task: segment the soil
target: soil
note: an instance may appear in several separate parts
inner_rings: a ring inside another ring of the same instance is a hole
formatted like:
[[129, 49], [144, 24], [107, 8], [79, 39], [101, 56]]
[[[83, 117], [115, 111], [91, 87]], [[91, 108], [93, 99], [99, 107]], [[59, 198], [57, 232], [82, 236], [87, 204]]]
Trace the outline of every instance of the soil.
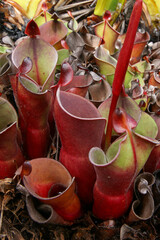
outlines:
[[119, 219], [114, 221], [112, 220], [104, 221], [96, 219], [92, 214], [90, 210], [86, 211], [83, 217], [70, 226], [51, 225], [39, 224], [35, 223], [29, 216], [26, 207], [24, 196], [17, 191], [13, 183], [12, 188], [10, 184], [8, 191], [6, 186], [5, 193], [0, 193], [1, 217], [1, 232], [0, 236], [2, 240], [15, 239], [36, 240], [101, 240], [120, 240], [120, 232], [122, 225], [126, 224], [129, 228], [125, 235], [122, 239], [129, 240], [160, 240], [160, 211], [156, 212], [150, 220], [146, 221], [139, 221], [128, 225], [125, 216]]

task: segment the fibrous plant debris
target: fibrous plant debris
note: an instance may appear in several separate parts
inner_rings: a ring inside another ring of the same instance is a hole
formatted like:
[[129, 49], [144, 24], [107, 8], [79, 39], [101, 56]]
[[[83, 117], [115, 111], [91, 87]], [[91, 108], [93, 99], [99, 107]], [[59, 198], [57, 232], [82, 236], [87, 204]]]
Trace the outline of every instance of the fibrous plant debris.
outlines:
[[46, 240], [50, 239], [61, 240], [68, 240], [73, 239], [71, 240], [79, 239], [77, 240], [88, 239], [90, 240], [95, 239], [99, 240], [103, 239], [107, 240], [111, 239], [115, 240], [119, 240], [121, 235], [121, 240], [128, 239], [138, 240], [142, 239], [149, 240], [154, 240], [158, 239], [159, 233], [159, 213], [157, 212], [150, 220], [146, 221], [141, 221], [133, 223], [128, 226], [125, 222], [123, 217], [116, 221], [110, 220], [106, 221], [102, 221], [95, 219], [89, 210], [82, 219], [78, 220], [71, 226], [66, 226], [37, 224], [30, 218], [26, 209], [25, 201], [24, 197], [20, 192], [16, 190], [16, 186], [15, 182], [11, 179], [6, 179], [0, 181], [1, 190], [0, 194], [1, 216], [0, 222], [1, 232], [0, 237], [5, 240], [16, 239], [24, 240], [22, 239]]

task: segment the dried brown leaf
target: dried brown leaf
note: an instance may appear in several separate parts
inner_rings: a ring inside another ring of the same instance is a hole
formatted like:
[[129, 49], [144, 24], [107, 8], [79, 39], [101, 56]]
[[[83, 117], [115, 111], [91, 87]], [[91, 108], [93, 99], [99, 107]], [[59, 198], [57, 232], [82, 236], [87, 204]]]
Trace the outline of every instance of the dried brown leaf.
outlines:
[[15, 185], [13, 182], [13, 179], [9, 178], [4, 178], [6, 179], [1, 179], [0, 182], [0, 191], [1, 193], [5, 193], [9, 190], [13, 189]]
[[130, 211], [129, 216], [127, 220], [128, 222], [132, 222], [142, 220], [146, 220], [152, 217], [152, 216], [154, 212], [154, 201], [152, 193], [152, 185], [154, 184], [155, 180], [154, 176], [150, 173], [145, 172], [141, 174], [136, 178], [134, 186], [134, 190], [137, 198], [137, 200], [133, 202], [132, 207]]

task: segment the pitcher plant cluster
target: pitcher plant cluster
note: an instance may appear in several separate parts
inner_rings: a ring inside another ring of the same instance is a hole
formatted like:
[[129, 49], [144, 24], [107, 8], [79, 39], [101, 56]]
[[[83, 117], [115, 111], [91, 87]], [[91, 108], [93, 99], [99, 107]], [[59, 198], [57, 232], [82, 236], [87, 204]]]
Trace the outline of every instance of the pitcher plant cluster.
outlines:
[[[103, 21], [94, 26], [95, 35], [81, 33], [81, 36], [77, 31], [77, 23], [73, 16], [70, 28], [55, 15], [48, 22], [44, 8], [45, 14], [29, 21], [25, 30], [26, 36], [19, 40], [11, 55], [6, 58], [2, 55], [0, 60], [8, 61], [11, 71], [4, 70], [0, 77], [1, 82], [8, 76], [14, 95], [14, 106], [6, 99], [0, 97], [0, 179], [20, 175], [27, 193], [26, 198], [29, 213], [35, 221], [41, 222], [43, 220], [33, 214], [29, 196], [36, 198], [41, 204], [41, 209], [51, 214], [45, 222], [65, 224], [70, 224], [83, 215], [86, 207], [92, 208], [93, 215], [101, 220], [114, 219], [124, 215], [130, 207], [133, 200], [134, 183], [137, 176], [143, 168], [150, 172], [159, 168], [160, 163], [159, 154], [160, 144], [158, 140], [159, 125], [157, 120], [152, 117], [145, 111], [149, 102], [149, 98], [143, 89], [144, 83], [144, 70], [151, 68], [149, 62], [141, 57], [144, 48], [150, 37], [148, 32], [142, 33], [137, 31], [142, 12], [142, 0], [136, 0], [131, 16], [123, 44], [116, 50], [116, 43], [121, 34], [108, 23], [112, 17], [108, 10], [104, 13]], [[99, 69], [99, 74], [81, 67], [76, 71], [74, 63], [82, 54], [84, 50], [84, 45], [92, 50], [95, 62]], [[55, 136], [61, 138], [57, 150], [58, 159], [54, 159], [48, 154]], [[135, 98], [130, 96], [126, 92], [134, 83], [139, 94], [133, 90], [132, 95], [137, 94]], [[90, 39], [95, 40], [91, 47]], [[96, 12], [98, 11], [98, 0]]]

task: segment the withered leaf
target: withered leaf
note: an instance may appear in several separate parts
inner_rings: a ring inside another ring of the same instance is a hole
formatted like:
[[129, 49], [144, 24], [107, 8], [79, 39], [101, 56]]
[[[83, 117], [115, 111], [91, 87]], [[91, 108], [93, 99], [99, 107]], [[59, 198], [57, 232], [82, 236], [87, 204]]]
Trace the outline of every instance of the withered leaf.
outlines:
[[152, 193], [152, 185], [154, 184], [155, 180], [154, 176], [150, 173], [145, 172], [137, 176], [134, 185], [134, 189], [137, 200], [134, 201], [131, 208], [128, 219], [127, 218], [128, 222], [132, 222], [142, 220], [146, 220], [152, 217], [152, 216], [154, 212], [154, 201]]
[[9, 178], [4, 178], [6, 179], [1, 179], [0, 182], [0, 192], [5, 193], [9, 190], [13, 189], [14, 187], [13, 179]]
[[85, 44], [82, 38], [78, 33], [74, 32], [73, 32], [69, 34], [66, 39], [67, 44], [72, 52], [73, 52], [74, 56], [77, 56], [75, 57], [79, 58], [83, 51], [83, 48]]
[[90, 86], [88, 90], [91, 98], [91, 103], [92, 101], [97, 108], [104, 100], [105, 100], [110, 97], [112, 92], [111, 89], [111, 88], [108, 82], [103, 79], [102, 79], [98, 82], [96, 82]]

